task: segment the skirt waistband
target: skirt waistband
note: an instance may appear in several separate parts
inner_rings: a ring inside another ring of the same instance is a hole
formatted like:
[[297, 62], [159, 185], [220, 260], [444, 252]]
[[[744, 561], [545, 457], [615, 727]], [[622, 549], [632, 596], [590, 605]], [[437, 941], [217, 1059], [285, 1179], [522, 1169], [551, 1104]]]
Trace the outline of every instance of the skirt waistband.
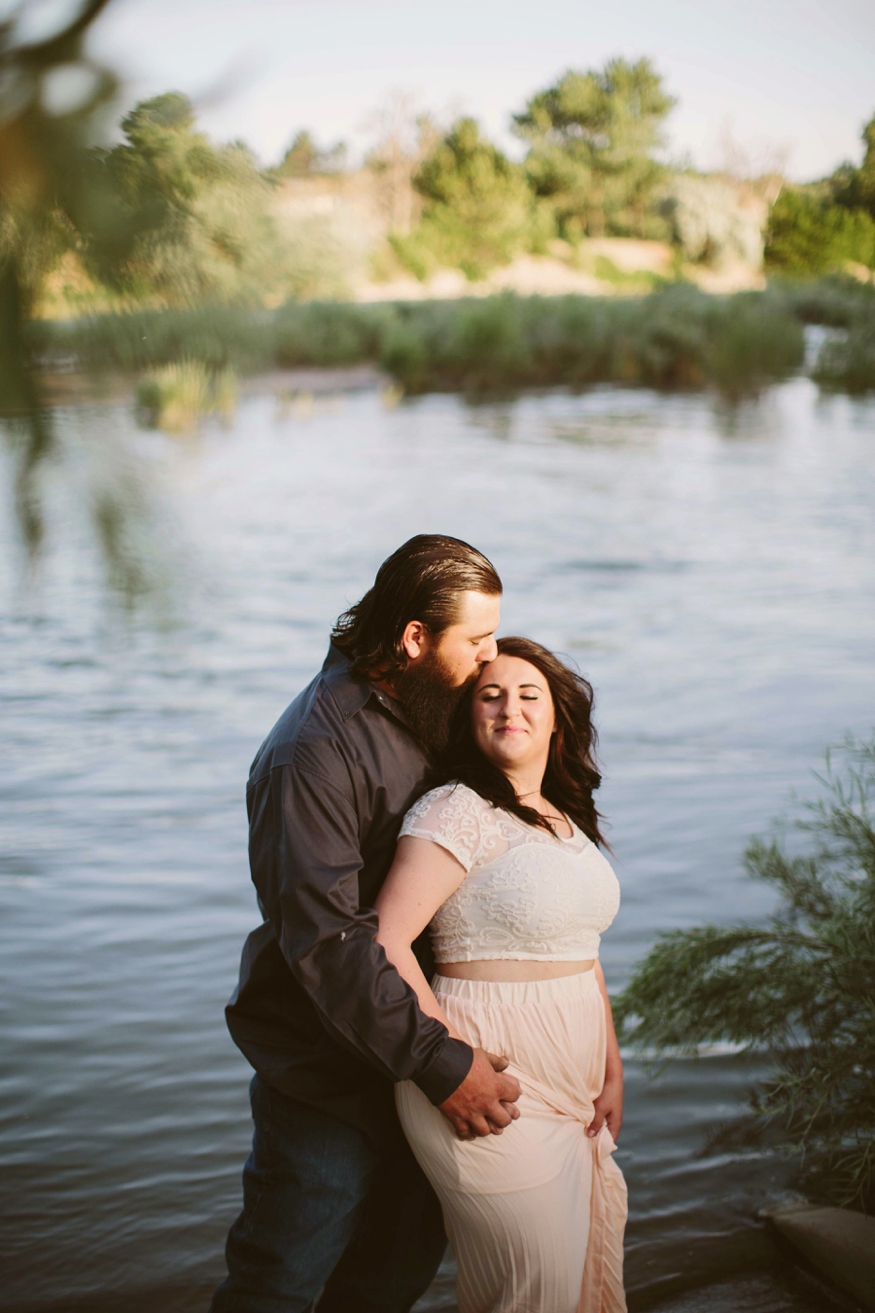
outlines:
[[476, 1003], [513, 1006], [542, 1003], [561, 1003], [599, 990], [594, 968], [571, 975], [543, 980], [502, 982], [460, 979], [436, 974], [431, 983], [436, 997], [451, 997]]

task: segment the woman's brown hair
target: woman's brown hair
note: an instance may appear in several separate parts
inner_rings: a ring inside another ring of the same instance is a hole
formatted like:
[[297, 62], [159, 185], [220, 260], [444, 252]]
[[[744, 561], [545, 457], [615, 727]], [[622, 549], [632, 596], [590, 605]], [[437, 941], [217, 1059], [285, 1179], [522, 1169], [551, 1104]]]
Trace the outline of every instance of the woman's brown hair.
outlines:
[[[596, 732], [592, 723], [593, 691], [587, 680], [567, 666], [545, 647], [525, 637], [506, 637], [498, 640], [498, 654], [518, 657], [536, 667], [547, 681], [554, 707], [556, 731], [552, 736], [547, 766], [541, 789], [542, 794], [557, 810], [571, 818], [595, 844], [608, 848], [600, 829], [600, 817], [593, 800], [593, 794], [602, 781], [595, 762]], [[441, 762], [440, 775], [443, 781], [456, 780], [467, 785], [495, 807], [508, 811], [527, 823], [555, 832], [551, 823], [535, 809], [519, 802], [509, 778], [477, 748], [472, 729], [471, 710], [474, 689], [473, 685], [458, 711], [450, 744]]]

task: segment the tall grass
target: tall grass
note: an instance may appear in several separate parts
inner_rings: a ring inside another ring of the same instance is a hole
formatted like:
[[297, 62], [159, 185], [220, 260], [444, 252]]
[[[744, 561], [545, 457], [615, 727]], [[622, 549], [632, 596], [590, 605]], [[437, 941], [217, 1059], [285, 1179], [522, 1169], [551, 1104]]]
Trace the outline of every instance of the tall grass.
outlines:
[[352, 365], [366, 362], [381, 366], [409, 394], [441, 389], [477, 393], [562, 385], [581, 388], [601, 381], [666, 389], [715, 388], [732, 399], [752, 393], [800, 368], [803, 358], [803, 325], [814, 322], [847, 329], [851, 347], [843, 354], [831, 343], [814, 374], [828, 385], [863, 390], [875, 386], [875, 363], [870, 344], [875, 328], [875, 289], [833, 278], [813, 285], [781, 283], [763, 292], [714, 297], [685, 284], [671, 285], [644, 297], [519, 297], [512, 294], [447, 301], [368, 304], [333, 302], [289, 303], [272, 312], [225, 306], [93, 316], [65, 323], [37, 322], [30, 325], [32, 352], [47, 367], [60, 360], [136, 373], [184, 360], [197, 360], [213, 373], [229, 366], [242, 375], [275, 367]]
[[105, 368], [128, 372], [137, 372], [185, 360], [197, 360], [213, 371], [232, 366], [242, 374], [266, 368], [273, 362], [275, 336], [274, 315], [233, 305], [209, 305], [192, 309], [153, 309], [88, 316], [67, 322], [35, 321], [29, 326], [32, 349], [36, 359], [50, 365], [55, 361], [72, 359], [85, 368]]
[[445, 390], [484, 391], [556, 385], [583, 386], [601, 381], [663, 388], [694, 388], [713, 385], [734, 396], [752, 392], [798, 367], [803, 357], [803, 333], [798, 318], [756, 297], [711, 298], [691, 288], [671, 288], [640, 299], [500, 297], [456, 303], [429, 303], [402, 309], [384, 344], [382, 363], [408, 391]]
[[227, 366], [216, 373], [197, 360], [183, 360], [177, 363], [166, 364], [148, 372], [140, 381], [137, 388], [137, 405], [142, 421], [149, 426], [161, 427], [169, 433], [182, 434], [193, 432], [203, 418], [208, 415], [217, 414], [227, 420], [233, 412], [236, 398], [235, 380], [232, 371]]

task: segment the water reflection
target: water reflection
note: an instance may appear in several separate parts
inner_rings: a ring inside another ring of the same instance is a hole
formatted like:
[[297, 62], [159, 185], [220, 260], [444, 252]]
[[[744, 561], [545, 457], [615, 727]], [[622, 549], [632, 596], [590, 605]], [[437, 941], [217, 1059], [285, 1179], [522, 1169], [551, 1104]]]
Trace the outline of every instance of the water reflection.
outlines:
[[[552, 394], [472, 410], [453, 397], [433, 397], [387, 409], [376, 390], [347, 396], [344, 409], [278, 407], [273, 394], [244, 396], [231, 429], [208, 428], [196, 448], [137, 431], [127, 405], [70, 406], [56, 416], [60, 438], [100, 429], [149, 475], [156, 532], [140, 530], [140, 559], [159, 563], [175, 605], [164, 629], [138, 613], [124, 631], [108, 623], [99, 566], [85, 526], [88, 482], [52, 481], [49, 548], [35, 593], [21, 593], [11, 521], [4, 525], [0, 684], [4, 745], [0, 831], [0, 1001], [6, 1038], [0, 1092], [0, 1187], [6, 1221], [4, 1307], [194, 1309], [220, 1269], [224, 1232], [239, 1203], [239, 1172], [248, 1137], [245, 1065], [225, 1034], [220, 1010], [233, 984], [240, 946], [256, 915], [247, 875], [243, 784], [254, 749], [280, 710], [321, 660], [330, 621], [367, 586], [378, 562], [409, 533], [439, 529], [473, 540], [494, 558], [507, 582], [504, 630], [529, 632], [578, 658], [596, 687], [606, 775], [602, 805], [610, 819], [625, 900], [603, 956], [614, 987], [660, 929], [765, 912], [771, 895], [741, 877], [738, 855], [846, 728], [863, 734], [872, 720], [875, 565], [873, 407], [836, 398], [821, 405], [809, 383], [797, 379], [748, 412], [750, 428], [726, 440], [709, 399], [602, 390], [582, 397]], [[712, 1124], [731, 1113], [753, 1070], [749, 1061], [717, 1054], [699, 1064], [679, 1063], [650, 1085], [632, 1063], [622, 1163], [630, 1186], [629, 1277], [633, 1290], [661, 1289], [769, 1261], [754, 1212], [785, 1187], [778, 1164], [745, 1153], [704, 1160], [698, 1153]], [[582, 444], [559, 435], [595, 423], [618, 440]]]

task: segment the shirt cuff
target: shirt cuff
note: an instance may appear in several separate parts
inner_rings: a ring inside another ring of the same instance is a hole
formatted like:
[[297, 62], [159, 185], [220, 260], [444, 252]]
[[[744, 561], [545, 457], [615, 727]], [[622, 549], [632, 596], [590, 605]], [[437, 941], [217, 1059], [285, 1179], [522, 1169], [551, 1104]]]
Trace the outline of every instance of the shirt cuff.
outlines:
[[413, 1078], [415, 1083], [435, 1106], [439, 1105], [454, 1093], [467, 1076], [473, 1062], [473, 1048], [463, 1041], [448, 1037], [443, 1046], [425, 1069]]

